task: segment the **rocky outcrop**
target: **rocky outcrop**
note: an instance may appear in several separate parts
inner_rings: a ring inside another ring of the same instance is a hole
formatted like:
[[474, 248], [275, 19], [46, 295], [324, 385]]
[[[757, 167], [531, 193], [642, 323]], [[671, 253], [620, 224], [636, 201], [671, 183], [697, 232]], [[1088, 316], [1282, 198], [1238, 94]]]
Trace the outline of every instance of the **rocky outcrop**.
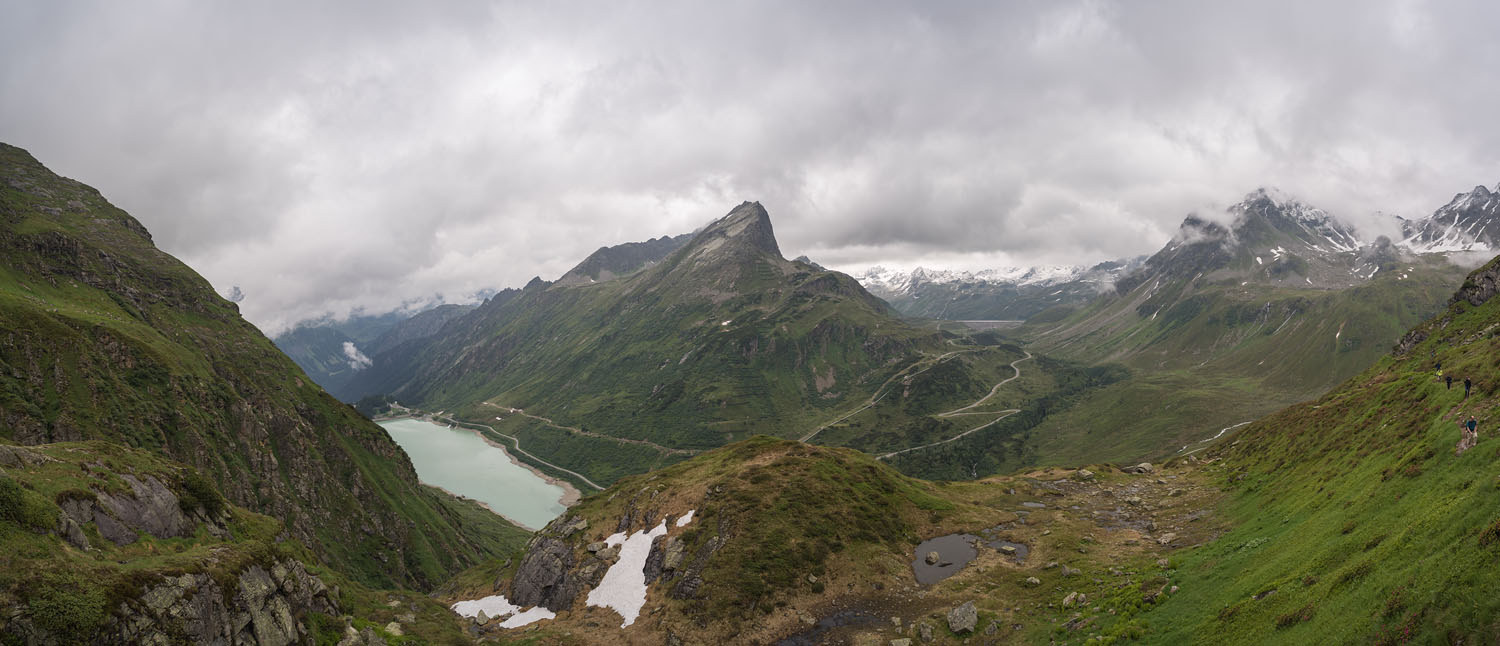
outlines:
[[180, 498], [158, 478], [149, 475], [141, 477], [124, 473], [120, 477], [131, 488], [130, 492], [91, 492], [93, 497], [73, 496], [59, 502], [64, 517], [60, 519], [60, 534], [77, 547], [86, 547], [86, 538], [81, 546], [77, 540], [82, 538], [81, 530], [74, 536], [73, 528], [92, 523], [97, 527], [101, 536], [117, 545], [132, 544], [142, 532], [157, 538], [174, 538], [191, 536], [198, 521], [211, 525], [210, 532], [224, 533], [221, 519], [208, 519], [200, 509], [194, 518], [190, 518], [184, 512]]
[[581, 587], [580, 582], [581, 575], [575, 576], [572, 570], [575, 562], [572, 549], [566, 542], [552, 537], [540, 536], [532, 541], [515, 574], [512, 585], [511, 601], [522, 607], [543, 606], [555, 612], [570, 607]]
[[[334, 615], [341, 613], [336, 594], [296, 560], [282, 560], [266, 566], [250, 565], [228, 582], [207, 573], [186, 573], [174, 576], [160, 576], [140, 587], [139, 593], [119, 603], [102, 629], [87, 644], [164, 644], [185, 643], [224, 646], [252, 645], [281, 646], [308, 641], [306, 616], [310, 611]], [[76, 637], [61, 638], [42, 629], [24, 612], [9, 619], [2, 633], [30, 644], [52, 644], [73, 643]]]
[[1456, 303], [1461, 300], [1466, 301], [1475, 307], [1483, 304], [1497, 293], [1497, 283], [1500, 283], [1500, 264], [1493, 261], [1484, 267], [1471, 273], [1460, 288], [1451, 299], [1449, 303]]

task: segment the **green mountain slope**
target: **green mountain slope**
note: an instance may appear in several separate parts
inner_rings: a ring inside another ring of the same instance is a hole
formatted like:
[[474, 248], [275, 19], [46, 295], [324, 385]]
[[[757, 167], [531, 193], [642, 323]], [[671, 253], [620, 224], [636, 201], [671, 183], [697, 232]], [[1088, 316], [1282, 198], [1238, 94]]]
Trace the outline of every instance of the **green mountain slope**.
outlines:
[[490, 420], [515, 408], [588, 432], [688, 450], [708, 449], [762, 432], [795, 437], [867, 397], [893, 375], [926, 354], [937, 355], [949, 349], [943, 336], [904, 324], [850, 277], [781, 258], [766, 211], [758, 204], [746, 203], [694, 235], [692, 239], [657, 263], [628, 276], [605, 282], [575, 284], [534, 282], [509, 301], [488, 303], [403, 356], [377, 356], [375, 367], [363, 373], [364, 392], [386, 392], [407, 405], [467, 412], [471, 419]]
[[[1492, 575], [1500, 550], [1500, 485], [1494, 467], [1500, 456], [1495, 430], [1500, 418], [1495, 386], [1500, 383], [1500, 299], [1492, 299], [1500, 272], [1500, 259], [1473, 273], [1444, 313], [1412, 330], [1393, 353], [1318, 400], [1287, 409], [1245, 428], [1234, 443], [1212, 451], [1214, 471], [1234, 495], [1227, 510], [1238, 526], [1223, 537], [1182, 557], [1182, 588], [1196, 591], [1193, 599], [1173, 599], [1143, 616], [1163, 642], [1270, 643], [1494, 643], [1500, 639], [1500, 590]], [[1479, 419], [1478, 445], [1456, 456], [1461, 421], [1471, 414]], [[1473, 380], [1478, 386], [1466, 400], [1461, 383], [1450, 390], [1436, 375], [1438, 362], [1445, 374]]]
[[1232, 210], [1235, 220], [1230, 226], [1188, 217], [1177, 237], [1136, 272], [1118, 283], [1116, 292], [1058, 320], [1043, 315], [1016, 332], [1032, 351], [1090, 364], [1119, 363], [1130, 369], [1132, 377], [1096, 391], [1038, 426], [1036, 451], [1058, 464], [1164, 457], [1227, 428], [1323, 392], [1374, 362], [1405, 330], [1438, 310], [1465, 273], [1440, 254], [1415, 255], [1384, 242], [1359, 247], [1348, 228], [1321, 211], [1259, 191]]
[[498, 518], [470, 517], [458, 501], [419, 485], [408, 459], [383, 430], [324, 393], [191, 269], [154, 247], [144, 227], [88, 186], [54, 175], [20, 148], [0, 145], [0, 348], [0, 439], [23, 444], [102, 439], [157, 451], [193, 466], [213, 480], [232, 502], [285, 521], [291, 533], [332, 566], [370, 584], [428, 586], [487, 555], [497, 554], [513, 542], [518, 533]]

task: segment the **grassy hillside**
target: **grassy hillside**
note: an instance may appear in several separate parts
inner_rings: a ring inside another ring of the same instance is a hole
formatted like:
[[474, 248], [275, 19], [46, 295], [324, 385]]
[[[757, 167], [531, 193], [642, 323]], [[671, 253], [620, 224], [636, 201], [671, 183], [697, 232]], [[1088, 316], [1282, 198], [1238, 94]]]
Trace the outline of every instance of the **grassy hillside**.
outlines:
[[322, 391], [192, 270], [154, 247], [145, 228], [90, 187], [51, 173], [22, 149], [0, 146], [0, 252], [6, 260], [0, 274], [0, 440], [28, 444], [100, 439], [157, 451], [194, 466], [213, 481], [233, 503], [285, 520], [291, 533], [337, 569], [371, 585], [433, 585], [452, 572], [503, 550], [520, 533], [499, 519], [468, 516], [455, 499], [420, 486], [406, 456], [380, 428]]
[[[1217, 541], [1182, 554], [1178, 575], [1186, 594], [1141, 615], [1155, 642], [1271, 643], [1494, 643], [1500, 640], [1500, 589], [1492, 575], [1500, 553], [1500, 484], [1494, 466], [1500, 457], [1496, 434], [1500, 372], [1500, 299], [1491, 299], [1500, 261], [1493, 261], [1467, 280], [1468, 298], [1458, 300], [1440, 316], [1417, 327], [1400, 349], [1320, 399], [1287, 409], [1245, 428], [1234, 442], [1212, 451], [1211, 471], [1233, 495], [1225, 510], [1236, 526]], [[1479, 419], [1479, 444], [1455, 456], [1460, 431], [1457, 422], [1472, 414]], [[1445, 374], [1476, 381], [1476, 390], [1465, 400], [1462, 385], [1449, 389], [1435, 376], [1438, 362]]]

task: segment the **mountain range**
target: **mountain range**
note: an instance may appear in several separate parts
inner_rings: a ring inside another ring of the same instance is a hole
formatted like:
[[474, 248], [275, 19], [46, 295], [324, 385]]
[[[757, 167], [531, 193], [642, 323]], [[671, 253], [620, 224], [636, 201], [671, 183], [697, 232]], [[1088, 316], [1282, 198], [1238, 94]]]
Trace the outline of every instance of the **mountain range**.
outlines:
[[907, 273], [874, 266], [855, 277], [872, 294], [885, 300], [904, 316], [953, 320], [1023, 320], [1041, 311], [1057, 305], [1073, 305], [1085, 303], [1112, 289], [1117, 280], [1133, 271], [1143, 262], [1143, 258], [1105, 262], [1090, 266], [1011, 267], [974, 272], [926, 269], [919, 267]]

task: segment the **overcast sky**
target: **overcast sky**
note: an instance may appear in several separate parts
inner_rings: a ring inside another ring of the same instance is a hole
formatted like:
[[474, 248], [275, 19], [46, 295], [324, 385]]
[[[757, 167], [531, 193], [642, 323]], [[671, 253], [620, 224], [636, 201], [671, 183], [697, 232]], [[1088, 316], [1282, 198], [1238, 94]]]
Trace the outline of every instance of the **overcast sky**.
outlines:
[[1164, 244], [1188, 211], [1227, 206], [1257, 187], [1272, 186], [1370, 228], [1376, 211], [1419, 218], [1473, 185], [1500, 182], [1500, 4], [1488, 1], [1026, 2], [424, 2], [0, 1], [0, 140], [27, 148], [51, 169], [94, 186], [150, 228], [159, 246], [189, 263], [223, 292], [240, 285], [245, 315], [271, 334], [304, 317], [382, 311], [439, 293], [452, 302], [481, 289], [520, 286], [533, 275], [554, 279], [598, 246], [690, 231], [749, 199], [768, 207], [784, 253], [852, 271], [875, 264], [975, 269], [1009, 265], [1086, 263], [1153, 252]]

